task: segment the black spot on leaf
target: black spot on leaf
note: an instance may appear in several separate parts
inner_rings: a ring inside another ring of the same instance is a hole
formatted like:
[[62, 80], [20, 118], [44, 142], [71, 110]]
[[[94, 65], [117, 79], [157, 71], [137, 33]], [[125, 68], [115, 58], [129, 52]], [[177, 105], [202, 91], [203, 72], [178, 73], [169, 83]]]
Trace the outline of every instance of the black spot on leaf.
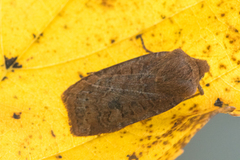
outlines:
[[17, 57], [9, 58], [9, 59], [5, 56], [4, 55], [5, 61], [5, 66], [7, 70], [15, 61], [16, 61]]
[[214, 104], [214, 106], [222, 107], [223, 103], [218, 97]]
[[17, 113], [14, 113], [13, 116], [14, 119], [20, 119], [21, 117], [21, 112]]
[[131, 155], [127, 155], [128, 159], [129, 160], [138, 160], [138, 158], [135, 154], [135, 152]]

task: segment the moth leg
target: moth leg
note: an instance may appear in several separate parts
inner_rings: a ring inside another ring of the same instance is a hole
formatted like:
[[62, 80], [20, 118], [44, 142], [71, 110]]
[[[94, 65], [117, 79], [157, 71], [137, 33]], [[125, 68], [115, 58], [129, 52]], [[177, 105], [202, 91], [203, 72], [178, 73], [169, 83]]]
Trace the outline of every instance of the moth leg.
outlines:
[[199, 95], [204, 95], [204, 91], [199, 83], [198, 86], [199, 93], [193, 95], [184, 99], [185, 100], [193, 98]]
[[198, 89], [201, 95], [204, 95], [204, 91], [201, 86], [202, 85], [198, 84]]
[[189, 97], [188, 97], [183, 100], [184, 101], [188, 99], [190, 99], [200, 95], [200, 93], [198, 93], [193, 95]]

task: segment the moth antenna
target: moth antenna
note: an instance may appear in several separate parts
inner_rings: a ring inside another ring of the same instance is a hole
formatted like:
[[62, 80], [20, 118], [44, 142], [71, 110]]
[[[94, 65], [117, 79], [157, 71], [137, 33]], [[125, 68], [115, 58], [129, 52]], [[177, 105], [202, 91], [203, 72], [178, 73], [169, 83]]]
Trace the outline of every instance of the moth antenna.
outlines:
[[146, 48], [141, 34], [139, 35], [137, 35], [136, 38], [140, 38], [141, 40], [142, 45], [144, 50], [149, 53], [155, 53], [151, 51]]
[[193, 95], [184, 99], [183, 101], [196, 97], [200, 95], [201, 95], [201, 93], [197, 93]]

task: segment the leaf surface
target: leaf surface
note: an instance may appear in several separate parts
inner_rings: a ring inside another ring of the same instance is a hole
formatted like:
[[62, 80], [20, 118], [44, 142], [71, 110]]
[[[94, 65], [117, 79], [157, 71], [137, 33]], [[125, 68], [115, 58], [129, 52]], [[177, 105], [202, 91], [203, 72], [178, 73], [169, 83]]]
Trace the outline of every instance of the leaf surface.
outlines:
[[[239, 98], [240, 83], [239, 74], [240, 57], [239, 18], [240, 4], [237, 0], [225, 1], [130, 1], [111, 0], [93, 1], [89, 0], [75, 1], [36, 1], [30, 0], [23, 3], [19, 0], [13, 1], [3, 0], [1, 8], [1, 25], [0, 36], [1, 40], [0, 73], [2, 80], [0, 84], [1, 113], [0, 118], [0, 159], [130, 159], [173, 159], [182, 153], [184, 147], [194, 135], [199, 130], [208, 122], [210, 118], [218, 113], [229, 113], [235, 116], [240, 115]], [[80, 76], [85, 76], [90, 72], [94, 72], [118, 63], [146, 54], [141, 45], [141, 41], [134, 37], [142, 32], [146, 47], [153, 51], [170, 51], [177, 48], [181, 48], [188, 54], [193, 57], [207, 60], [211, 68], [209, 73], [200, 81], [205, 92], [204, 96], [199, 96], [185, 101], [174, 108], [162, 114], [129, 126], [117, 132], [106, 134], [100, 136], [76, 137], [71, 134], [66, 109], [61, 100], [61, 94], [72, 84], [80, 80]], [[215, 102], [223, 102], [222, 108], [217, 107]]]

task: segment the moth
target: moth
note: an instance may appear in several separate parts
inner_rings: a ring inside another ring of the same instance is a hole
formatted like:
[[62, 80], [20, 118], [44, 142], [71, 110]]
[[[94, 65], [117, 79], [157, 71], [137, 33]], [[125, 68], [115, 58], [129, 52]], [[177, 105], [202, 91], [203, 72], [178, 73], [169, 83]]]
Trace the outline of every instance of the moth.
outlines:
[[172, 51], [154, 52], [148, 50], [145, 46], [142, 37], [138, 36], [141, 40], [144, 50], [150, 54], [148, 54], [129, 60], [90, 74], [89, 76], [83, 78], [68, 88], [62, 95], [62, 100], [68, 112], [69, 119], [69, 123], [71, 127], [71, 133], [77, 136], [84, 136], [97, 135], [117, 131], [129, 125], [167, 111], [186, 99], [193, 97], [198, 88], [200, 94], [203, 96], [204, 92], [199, 82], [206, 72], [209, 72], [210, 68], [206, 60], [196, 59], [189, 56], [181, 49], [176, 49]]

